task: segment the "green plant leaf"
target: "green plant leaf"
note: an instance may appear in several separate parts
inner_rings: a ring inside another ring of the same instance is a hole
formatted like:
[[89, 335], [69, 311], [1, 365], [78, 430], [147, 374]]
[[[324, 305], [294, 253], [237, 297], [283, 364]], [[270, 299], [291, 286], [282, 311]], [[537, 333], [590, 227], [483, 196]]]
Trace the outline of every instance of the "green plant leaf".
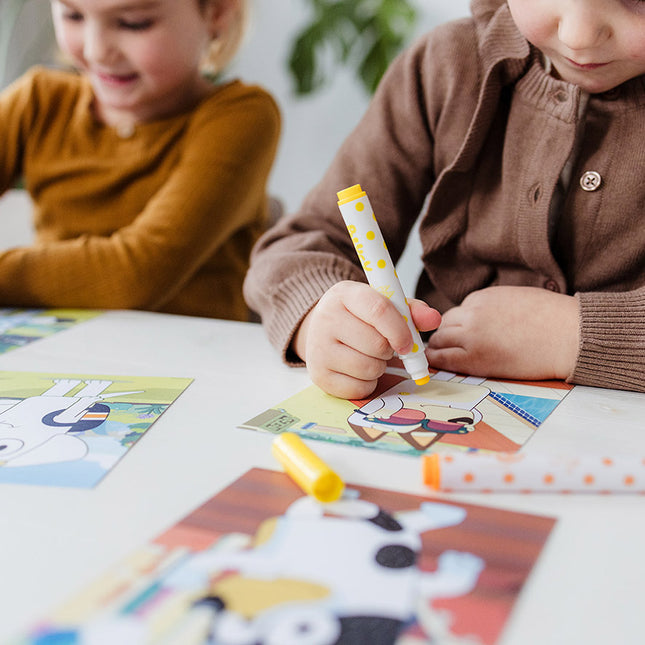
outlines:
[[375, 90], [383, 74], [394, 57], [402, 48], [411, 34], [417, 19], [417, 11], [408, 0], [304, 0], [310, 3], [312, 11], [311, 21], [296, 35], [291, 48], [288, 63], [296, 94], [305, 95], [313, 93], [328, 83], [335, 69], [341, 65], [351, 65], [365, 88], [370, 94]]

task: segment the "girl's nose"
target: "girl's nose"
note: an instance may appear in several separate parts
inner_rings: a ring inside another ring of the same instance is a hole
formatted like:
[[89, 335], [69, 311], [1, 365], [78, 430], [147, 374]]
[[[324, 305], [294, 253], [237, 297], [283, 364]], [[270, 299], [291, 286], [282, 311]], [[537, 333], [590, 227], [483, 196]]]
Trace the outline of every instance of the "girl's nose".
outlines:
[[604, 16], [604, 12], [599, 10], [591, 3], [586, 0], [573, 0], [562, 3], [560, 17], [558, 23], [558, 39], [572, 51], [579, 51], [596, 47], [604, 42], [611, 35], [611, 28]]
[[91, 62], [98, 63], [108, 62], [114, 55], [115, 48], [109, 33], [109, 30], [98, 24], [88, 21], [85, 26], [84, 34], [83, 53], [84, 59]]

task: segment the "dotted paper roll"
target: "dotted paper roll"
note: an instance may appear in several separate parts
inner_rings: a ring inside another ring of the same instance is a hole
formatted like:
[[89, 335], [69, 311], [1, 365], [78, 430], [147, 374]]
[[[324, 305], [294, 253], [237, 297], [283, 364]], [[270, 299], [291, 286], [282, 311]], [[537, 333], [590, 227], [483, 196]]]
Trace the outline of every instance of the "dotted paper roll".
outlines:
[[560, 456], [525, 453], [519, 454], [437, 453], [423, 457], [423, 482], [433, 489], [445, 492], [487, 492], [542, 493], [546, 492], [565, 493], [645, 493], [645, 456]]

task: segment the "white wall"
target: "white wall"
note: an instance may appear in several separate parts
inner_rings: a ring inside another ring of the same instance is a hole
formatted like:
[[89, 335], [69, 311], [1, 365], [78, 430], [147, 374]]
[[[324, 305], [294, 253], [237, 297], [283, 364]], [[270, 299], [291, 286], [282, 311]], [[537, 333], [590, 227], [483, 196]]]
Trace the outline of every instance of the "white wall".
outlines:
[[[341, 70], [330, 85], [315, 95], [298, 99], [293, 92], [287, 66], [291, 40], [308, 17], [305, 3], [301, 0], [255, 0], [252, 22], [246, 45], [236, 60], [230, 72], [246, 81], [259, 83], [271, 91], [282, 110], [283, 122], [283, 133], [270, 183], [270, 192], [281, 199], [288, 213], [296, 209], [310, 188], [318, 182], [343, 140], [359, 120], [369, 101], [369, 97], [352, 74], [346, 70]], [[414, 37], [445, 21], [469, 15], [469, 0], [416, 0], [415, 4], [419, 12], [419, 22]], [[421, 246], [417, 235], [412, 235], [404, 253], [397, 266], [397, 272], [406, 294], [413, 294], [421, 266]]]
[[[305, 98], [295, 98], [287, 67], [291, 40], [308, 17], [307, 4], [300, 0], [254, 0], [253, 15], [246, 45], [231, 68], [231, 74], [240, 76], [243, 80], [259, 83], [271, 91], [281, 107], [283, 119], [283, 135], [271, 181], [271, 191], [283, 200], [288, 211], [296, 209], [307, 191], [319, 180], [340, 144], [354, 126], [366, 108], [369, 98], [353, 75], [344, 69], [340, 71], [331, 85], [315, 95]], [[447, 20], [468, 15], [469, 0], [416, 0], [420, 18], [417, 30], [419, 34]]]
[[[19, 13], [16, 22], [12, 25], [10, 21], [13, 16], [16, 0], [0, 0], [0, 22], [12, 27], [11, 37], [6, 41], [0, 42], [0, 62], [4, 63], [0, 68], [0, 87], [3, 87], [16, 78], [26, 67], [49, 59], [53, 56], [54, 48], [53, 28], [49, 19], [50, 3], [46, 0], [26, 0]], [[5, 26], [0, 23], [0, 34]]]

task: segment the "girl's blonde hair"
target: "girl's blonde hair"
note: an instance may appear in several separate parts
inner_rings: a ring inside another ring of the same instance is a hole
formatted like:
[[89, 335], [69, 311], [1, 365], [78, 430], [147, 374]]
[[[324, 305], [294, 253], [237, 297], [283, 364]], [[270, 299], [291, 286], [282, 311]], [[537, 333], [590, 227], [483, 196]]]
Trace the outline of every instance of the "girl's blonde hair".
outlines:
[[229, 14], [224, 22], [225, 30], [215, 36], [211, 42], [202, 63], [202, 69], [205, 74], [216, 75], [223, 71], [230, 62], [241, 46], [247, 26], [249, 7], [248, 0], [198, 0], [203, 10], [209, 2], [230, 5], [225, 10]]

